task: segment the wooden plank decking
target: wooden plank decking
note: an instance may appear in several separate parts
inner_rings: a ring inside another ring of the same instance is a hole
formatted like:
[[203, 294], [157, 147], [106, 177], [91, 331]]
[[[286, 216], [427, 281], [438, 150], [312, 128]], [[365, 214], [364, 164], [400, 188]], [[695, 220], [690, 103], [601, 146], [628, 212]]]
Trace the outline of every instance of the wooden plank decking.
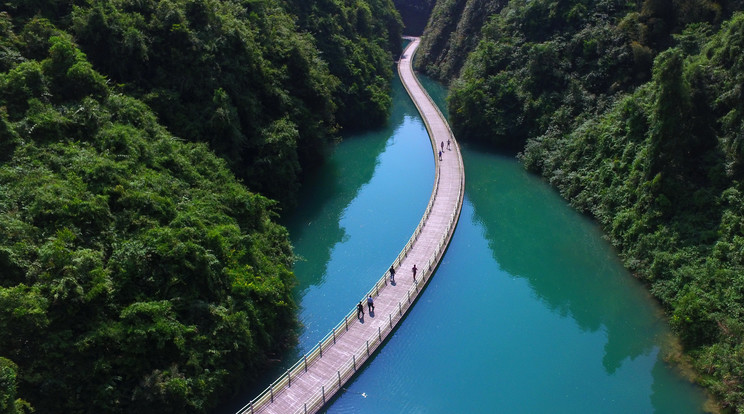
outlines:
[[[437, 170], [431, 198], [425, 214], [411, 238], [392, 265], [396, 269], [395, 282], [391, 284], [387, 270], [369, 292], [375, 299], [375, 311], [371, 316], [368, 312], [365, 299], [365, 317], [356, 319], [356, 309], [352, 309], [344, 318], [315, 348], [272, 384], [269, 388], [239, 411], [239, 413], [315, 413], [321, 409], [381, 344], [402, 318], [430, 278], [444, 253], [457, 223], [464, 195], [464, 171], [460, 151], [445, 119], [419, 83], [412, 69], [412, 59], [419, 42], [419, 38], [407, 38], [411, 41], [399, 61], [398, 69], [402, 82], [421, 114], [428, 130], [435, 156]], [[415, 263], [419, 270], [415, 282], [410, 271]], [[442, 141], [444, 145], [442, 160], [438, 159]], [[446, 148], [449, 139], [450, 151]]]

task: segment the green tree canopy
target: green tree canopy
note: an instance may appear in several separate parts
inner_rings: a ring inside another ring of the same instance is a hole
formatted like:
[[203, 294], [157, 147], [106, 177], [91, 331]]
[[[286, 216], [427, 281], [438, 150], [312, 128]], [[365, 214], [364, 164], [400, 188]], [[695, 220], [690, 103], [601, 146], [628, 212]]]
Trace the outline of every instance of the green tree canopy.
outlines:
[[[0, 122], [5, 153], [0, 164], [0, 374], [0, 409], [11, 413], [23, 398], [38, 412], [206, 412], [220, 396], [257, 374], [269, 355], [286, 344], [296, 323], [291, 293], [293, 257], [286, 230], [273, 222], [275, 202], [246, 190], [218, 157], [203, 144], [187, 143], [172, 136], [145, 103], [112, 90], [105, 77], [97, 72], [69, 36], [59, 33], [47, 39], [47, 55], [39, 61], [23, 55], [36, 40], [34, 27], [51, 27], [35, 19], [17, 36], [7, 29], [2, 47], [15, 52], [5, 54], [0, 79]], [[278, 121], [270, 133], [286, 140], [298, 139], [289, 121]]]

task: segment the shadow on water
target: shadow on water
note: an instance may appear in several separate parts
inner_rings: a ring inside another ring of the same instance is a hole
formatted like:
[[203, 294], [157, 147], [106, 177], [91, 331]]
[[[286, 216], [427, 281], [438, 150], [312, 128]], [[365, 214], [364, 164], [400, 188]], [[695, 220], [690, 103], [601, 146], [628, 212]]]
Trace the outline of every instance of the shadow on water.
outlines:
[[420, 73], [416, 73], [417, 77], [424, 88], [443, 114], [449, 121], [449, 116], [447, 104], [447, 99], [448, 89], [440, 83], [433, 79]]
[[[415, 107], [398, 80], [394, 79], [392, 86], [393, 105], [387, 124], [377, 129], [360, 133], [356, 132], [344, 135], [344, 142], [333, 150], [333, 155], [323, 164], [304, 178], [303, 186], [298, 197], [299, 203], [296, 209], [282, 213], [281, 223], [290, 230], [290, 238], [296, 252], [302, 256], [295, 264], [294, 271], [298, 278], [298, 283], [294, 290], [295, 297], [301, 308], [301, 320], [306, 317], [313, 326], [311, 335], [307, 333], [308, 327], [300, 327], [298, 331], [301, 343], [284, 352], [272, 367], [252, 384], [238, 391], [236, 396], [212, 412], [223, 414], [234, 413], [256, 396], [303, 355], [308, 336], [322, 336], [326, 333], [323, 318], [331, 318], [327, 331], [343, 316], [343, 312], [330, 311], [331, 315], [325, 315], [329, 310], [313, 309], [313, 304], [317, 305], [317, 296], [334, 297], [323, 288], [329, 276], [329, 263], [333, 262], [334, 249], [352, 236], [354, 232], [344, 228], [344, 219], [349, 207], [373, 178], [392, 137], [402, 134], [407, 138], [419, 138], [409, 136], [412, 117], [418, 117]], [[307, 305], [307, 293], [316, 289], [311, 305]], [[396, 241], [391, 251], [394, 257], [400, 247]], [[421, 198], [421, 210], [425, 209], [427, 198]], [[414, 126], [413, 129], [420, 130], [423, 126]], [[416, 222], [411, 220], [411, 225], [415, 228]], [[302, 312], [316, 313], [308, 316]], [[399, 172], [406, 170], [399, 166]], [[429, 191], [428, 183], [424, 192]], [[380, 223], [381, 227], [390, 224]]]
[[[305, 290], [310, 286], [322, 284], [333, 248], [345, 239], [346, 233], [340, 226], [342, 216], [349, 203], [356, 198], [361, 188], [370, 182], [379, 163], [379, 156], [386, 148], [387, 140], [379, 137], [390, 137], [404, 122], [405, 117], [416, 114], [415, 107], [410, 99], [404, 99], [406, 92], [397, 79], [392, 84], [393, 105], [387, 124], [380, 128], [362, 133], [355, 133], [352, 138], [344, 137], [344, 145], [336, 148], [334, 157], [307, 176], [297, 200], [302, 200], [296, 209], [303, 209], [303, 214], [290, 211], [283, 215], [282, 224], [291, 230], [291, 239], [296, 251], [303, 251], [307, 257], [313, 257], [312, 262], [301, 259], [296, 265], [295, 271], [304, 275], [314, 275], [315, 278], [301, 280], [296, 289], [296, 294], [301, 297]], [[315, 217], [315, 223], [307, 222], [307, 217]], [[359, 157], [360, 152], [368, 155]]]
[[[468, 148], [466, 154], [467, 193], [474, 207], [474, 220], [482, 225], [494, 258], [505, 271], [514, 276], [526, 279], [534, 292], [554, 313], [571, 317], [585, 333], [605, 330], [607, 338], [603, 365], [607, 373], [611, 374], [622, 365], [623, 360], [646, 354], [658, 345], [657, 333], [666, 331], [666, 325], [659, 315], [659, 311], [641, 285], [623, 268], [615, 252], [609, 248], [595, 224], [570, 208], [552, 189], [527, 172], [514, 160], [491, 154], [482, 149], [472, 150]], [[477, 169], [502, 170], [494, 174], [485, 174]], [[483, 178], [497, 176], [496, 181]], [[636, 341], [628, 341], [627, 337], [636, 337]], [[532, 181], [535, 185], [524, 185]]]
[[[604, 328], [607, 335], [603, 365], [607, 373], [613, 374], [626, 358], [633, 358], [650, 352], [659, 342], [654, 333], [667, 332], [666, 323], [659, 317], [661, 312], [645, 289], [622, 267], [615, 251], [608, 247], [595, 223], [566, 206], [566, 202], [538, 177], [529, 173], [513, 158], [479, 146], [466, 145], [463, 149], [466, 169], [466, 192], [473, 205], [476, 220], [483, 225], [494, 258], [504, 270], [515, 276], [527, 279], [532, 289], [550, 309], [564, 316], [571, 316], [583, 331], [594, 332]], [[448, 116], [446, 105], [447, 89], [432, 79], [421, 77], [422, 83], [444, 114]], [[501, 173], [486, 173], [495, 168], [506, 169]], [[546, 208], [554, 203], [561, 204], [563, 208]], [[626, 341], [630, 336], [638, 336], [638, 341]], [[630, 313], [639, 316], [629, 319], [623, 316]], [[640, 331], [649, 335], [639, 335]]]

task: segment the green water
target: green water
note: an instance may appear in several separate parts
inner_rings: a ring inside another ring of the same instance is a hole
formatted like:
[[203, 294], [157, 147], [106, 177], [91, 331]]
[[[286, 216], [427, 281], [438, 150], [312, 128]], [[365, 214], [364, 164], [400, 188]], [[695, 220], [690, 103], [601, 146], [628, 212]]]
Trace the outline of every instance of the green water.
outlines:
[[355, 305], [382, 275], [396, 257], [415, 229], [425, 210], [432, 191], [434, 178], [434, 161], [428, 136], [422, 122], [400, 83], [396, 81], [393, 89], [394, 105], [386, 127], [378, 130], [347, 137], [336, 149], [331, 159], [304, 184], [299, 209], [288, 216], [284, 223], [289, 229], [295, 253], [303, 258], [294, 265], [299, 282], [295, 292], [301, 307], [300, 319], [304, 326], [301, 332], [294, 360], [309, 350], [331, 330]]
[[700, 391], [679, 378], [661, 359], [661, 348], [669, 332], [652, 301], [624, 270], [593, 224], [575, 213], [545, 185], [526, 174], [513, 160], [466, 148], [467, 198], [455, 236], [432, 282], [395, 335], [328, 411], [361, 413], [398, 412], [447, 413], [498, 412], [513, 413], [700, 413], [704, 397]]
[[[326, 410], [332, 413], [700, 413], [705, 397], [701, 390], [680, 378], [663, 360], [664, 343], [669, 339], [669, 329], [653, 299], [623, 268], [594, 223], [573, 211], [553, 190], [536, 177], [527, 174], [515, 160], [466, 145], [463, 152], [466, 169], [466, 198], [457, 230], [442, 262], [426, 291], [384, 347]], [[394, 107], [387, 129], [346, 138], [337, 148], [330, 162], [307, 182], [299, 208], [285, 219], [300, 260], [294, 269], [299, 280], [296, 292], [303, 324], [298, 347], [284, 356], [279, 373], [312, 347], [343, 317], [388, 267], [415, 228], [428, 202], [433, 179], [433, 158], [424, 126], [397, 79], [394, 83]], [[433, 82], [423, 82], [440, 104], [446, 91]]]

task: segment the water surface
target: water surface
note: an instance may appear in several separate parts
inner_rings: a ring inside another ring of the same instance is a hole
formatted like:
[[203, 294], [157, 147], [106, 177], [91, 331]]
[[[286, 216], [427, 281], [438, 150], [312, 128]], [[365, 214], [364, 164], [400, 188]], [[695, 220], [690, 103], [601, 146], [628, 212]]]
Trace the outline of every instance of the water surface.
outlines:
[[294, 264], [298, 282], [295, 292], [301, 308], [300, 319], [303, 325], [299, 339], [298, 358], [318, 343], [355, 305], [382, 275], [399, 253], [417, 226], [426, 208], [433, 188], [434, 174], [434, 160], [429, 139], [424, 125], [397, 77], [393, 85], [394, 106], [387, 124], [384, 128], [347, 137], [337, 146], [331, 159], [304, 184], [299, 208], [285, 220], [295, 251], [302, 259]]
[[[526, 173], [514, 159], [494, 154], [480, 148], [465, 146], [463, 153], [466, 170], [466, 198], [456, 232], [440, 266], [423, 295], [387, 343], [327, 409], [330, 413], [472, 413], [508, 412], [531, 413], [702, 413], [703, 393], [676, 374], [663, 360], [664, 343], [669, 339], [669, 329], [654, 301], [623, 267], [593, 222], [575, 212], [546, 183]], [[433, 181], [433, 158], [424, 126], [396, 79], [394, 83], [394, 108], [387, 129], [345, 138], [326, 166], [308, 181], [298, 209], [286, 220], [297, 254], [304, 258], [294, 268], [299, 281], [296, 291], [303, 326], [298, 347], [284, 357], [284, 369], [317, 343], [344, 316], [389, 266], [416, 226], [427, 204]], [[424, 81], [440, 103], [445, 92], [439, 85]]]

